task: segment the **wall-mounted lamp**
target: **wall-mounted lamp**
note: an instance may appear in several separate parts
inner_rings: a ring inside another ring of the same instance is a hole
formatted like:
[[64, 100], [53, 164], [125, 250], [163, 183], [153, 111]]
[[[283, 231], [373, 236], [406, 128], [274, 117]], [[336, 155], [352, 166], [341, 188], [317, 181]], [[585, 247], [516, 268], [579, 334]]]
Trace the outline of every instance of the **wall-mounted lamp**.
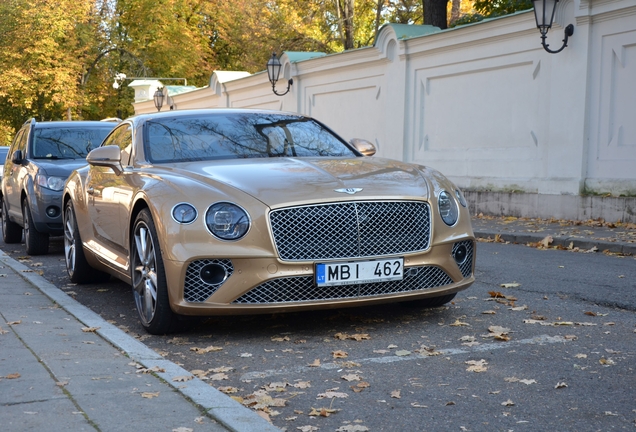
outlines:
[[163, 105], [164, 97], [163, 88], [161, 87], [159, 88], [158, 88], [154, 94], [153, 98], [154, 100], [154, 104], [158, 111], [159, 112], [160, 112]]
[[282, 66], [280, 62], [275, 53], [273, 53], [267, 64], [267, 71], [269, 80], [271, 83], [273, 92], [278, 96], [283, 96], [289, 92], [291, 87], [293, 84], [293, 79], [289, 79], [287, 89], [284, 93], [278, 93], [275, 88], [276, 82], [278, 81], [280, 73]]
[[549, 45], [545, 42], [548, 32], [552, 25], [556, 9], [556, 6], [559, 0], [533, 0], [535, 17], [537, 26], [541, 33], [542, 45], [547, 52], [555, 54], [563, 50], [567, 45], [568, 38], [573, 35], [574, 30], [574, 26], [571, 24], [565, 27], [565, 37], [563, 40], [563, 46], [559, 49], [555, 51], [548, 49]]

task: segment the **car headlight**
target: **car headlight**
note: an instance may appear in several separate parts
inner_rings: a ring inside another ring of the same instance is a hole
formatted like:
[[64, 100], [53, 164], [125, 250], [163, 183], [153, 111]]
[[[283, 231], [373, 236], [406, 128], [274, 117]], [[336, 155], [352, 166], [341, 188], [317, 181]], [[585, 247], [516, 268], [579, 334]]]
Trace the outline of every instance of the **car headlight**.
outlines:
[[455, 201], [452, 197], [447, 191], [444, 190], [439, 193], [438, 199], [438, 206], [440, 214], [444, 223], [450, 226], [454, 225], [458, 219], [458, 209], [457, 205]]
[[248, 231], [250, 226], [250, 220], [248, 214], [240, 207], [234, 204], [226, 202], [219, 202], [210, 206], [206, 213], [206, 224], [211, 233], [215, 236], [223, 240], [237, 240], [244, 236]]
[[464, 207], [468, 206], [467, 205], [467, 203], [463, 195], [459, 189], [455, 189], [455, 194], [460, 204]]
[[197, 217], [197, 212], [195, 208], [191, 204], [185, 203], [181, 203], [174, 206], [172, 210], [172, 216], [175, 221], [182, 224], [189, 224], [193, 222]]
[[60, 191], [63, 189], [65, 180], [64, 178], [53, 176], [47, 176], [40, 174], [36, 175], [36, 181], [39, 186], [56, 191]]

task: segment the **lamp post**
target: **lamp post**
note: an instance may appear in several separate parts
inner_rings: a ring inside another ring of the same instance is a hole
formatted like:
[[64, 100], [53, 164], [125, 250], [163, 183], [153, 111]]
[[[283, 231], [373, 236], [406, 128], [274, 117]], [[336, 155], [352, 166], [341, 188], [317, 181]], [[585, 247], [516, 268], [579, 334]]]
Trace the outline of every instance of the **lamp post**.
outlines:
[[573, 35], [574, 30], [574, 26], [570, 24], [566, 26], [564, 31], [565, 35], [562, 47], [555, 51], [549, 49], [549, 45], [545, 42], [548, 32], [552, 25], [556, 9], [557, 4], [559, 0], [533, 0], [535, 17], [537, 26], [541, 33], [542, 45], [547, 52], [554, 54], [561, 52], [567, 45], [568, 38]]
[[277, 57], [276, 53], [273, 53], [267, 64], [267, 71], [269, 80], [272, 85], [272, 89], [274, 93], [278, 96], [283, 96], [289, 92], [291, 87], [293, 84], [293, 79], [289, 79], [287, 88], [284, 93], [278, 93], [275, 88], [277, 80], [278, 81], [282, 65]]
[[158, 88], [154, 94], [153, 98], [154, 100], [154, 104], [158, 111], [159, 112], [160, 112], [163, 105], [164, 96], [163, 89], [161, 86], [160, 88]]

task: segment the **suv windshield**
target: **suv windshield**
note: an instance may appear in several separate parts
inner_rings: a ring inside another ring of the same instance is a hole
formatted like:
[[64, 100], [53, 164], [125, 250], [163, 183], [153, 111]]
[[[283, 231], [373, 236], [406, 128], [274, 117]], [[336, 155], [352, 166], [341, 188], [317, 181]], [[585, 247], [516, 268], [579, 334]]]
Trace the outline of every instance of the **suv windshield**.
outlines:
[[107, 128], [96, 128], [92, 129], [80, 128], [45, 128], [35, 129], [33, 138], [32, 155], [33, 159], [74, 159], [85, 158], [89, 151], [99, 146], [108, 133], [112, 130], [112, 126]]
[[316, 121], [305, 117], [279, 114], [227, 113], [227, 114], [165, 118], [150, 120], [146, 123], [145, 136], [145, 150], [149, 160], [156, 163], [224, 159], [286, 157], [309, 157], [324, 156], [331, 157], [356, 156], [354, 152], [336, 136]]

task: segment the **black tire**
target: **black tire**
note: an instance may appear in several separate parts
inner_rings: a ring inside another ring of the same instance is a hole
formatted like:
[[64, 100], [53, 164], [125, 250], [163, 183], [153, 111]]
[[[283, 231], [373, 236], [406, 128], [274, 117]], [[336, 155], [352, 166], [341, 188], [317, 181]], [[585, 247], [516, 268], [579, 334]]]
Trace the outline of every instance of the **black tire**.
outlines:
[[447, 295], [436, 297], [417, 300], [402, 303], [403, 305], [408, 307], [429, 308], [433, 308], [442, 306], [452, 301], [456, 297], [456, 293], [452, 293]]
[[178, 319], [170, 307], [164, 265], [154, 222], [148, 209], [144, 209], [137, 216], [134, 223], [133, 234], [131, 240], [130, 263], [133, 295], [141, 323], [147, 332], [154, 335], [160, 335], [175, 331], [178, 327]]
[[16, 223], [9, 220], [7, 209], [3, 199], [2, 201], [2, 221], [3, 241], [7, 244], [11, 244], [20, 243], [22, 239], [22, 227]]
[[83, 284], [93, 282], [99, 282], [109, 280], [110, 274], [95, 269], [89, 265], [85, 257], [82, 243], [78, 227], [72, 202], [68, 201], [64, 209], [63, 221], [64, 225], [64, 251], [66, 267], [71, 282]]
[[37, 230], [33, 221], [28, 203], [25, 198], [22, 203], [22, 209], [24, 225], [24, 236], [27, 255], [42, 255], [48, 253], [49, 243], [49, 237], [48, 233], [42, 233]]

